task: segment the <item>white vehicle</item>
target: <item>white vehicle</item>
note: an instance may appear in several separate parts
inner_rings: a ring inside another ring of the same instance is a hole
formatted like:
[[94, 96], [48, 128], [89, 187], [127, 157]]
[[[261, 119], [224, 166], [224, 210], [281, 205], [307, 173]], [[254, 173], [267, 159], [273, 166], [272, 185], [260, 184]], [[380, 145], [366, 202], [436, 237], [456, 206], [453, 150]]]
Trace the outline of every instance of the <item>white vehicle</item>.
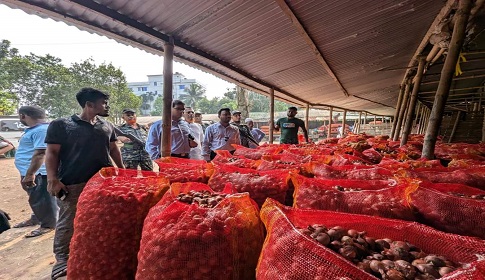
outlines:
[[23, 131], [26, 127], [17, 119], [0, 119], [0, 130], [3, 131]]

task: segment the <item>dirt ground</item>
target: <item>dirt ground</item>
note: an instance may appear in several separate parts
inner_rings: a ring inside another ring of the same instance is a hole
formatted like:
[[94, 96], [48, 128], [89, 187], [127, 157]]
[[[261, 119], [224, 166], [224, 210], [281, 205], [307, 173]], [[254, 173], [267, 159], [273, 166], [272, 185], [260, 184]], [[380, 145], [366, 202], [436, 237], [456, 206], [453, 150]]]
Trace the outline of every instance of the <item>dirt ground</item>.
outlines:
[[[0, 279], [38, 280], [43, 280], [50, 279], [51, 270], [55, 260], [52, 251], [54, 231], [36, 238], [25, 238], [24, 235], [37, 227], [33, 227], [11, 229], [0, 234]], [[28, 197], [26, 193], [20, 186], [20, 177], [12, 159], [8, 159], [0, 158], [0, 209], [8, 213], [12, 219], [10, 222], [12, 226], [17, 223], [25, 220], [29, 218], [31, 211], [28, 202]]]

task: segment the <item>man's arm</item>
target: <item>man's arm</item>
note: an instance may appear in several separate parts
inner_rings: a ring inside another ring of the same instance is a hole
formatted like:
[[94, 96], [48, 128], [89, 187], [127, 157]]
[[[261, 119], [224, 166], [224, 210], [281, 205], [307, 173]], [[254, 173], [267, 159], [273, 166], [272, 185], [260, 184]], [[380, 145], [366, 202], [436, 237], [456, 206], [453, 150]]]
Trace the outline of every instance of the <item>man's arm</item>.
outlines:
[[160, 157], [160, 143], [161, 131], [159, 131], [159, 127], [160, 127], [159, 123], [153, 123], [155, 124], [151, 125], [148, 133], [147, 140], [145, 145], [145, 149], [149, 155], [151, 159], [156, 159]]
[[275, 131], [279, 131], [280, 127], [280, 120], [277, 120], [276, 125], [275, 123], [273, 127]]
[[45, 162], [47, 173], [48, 187], [47, 185], [48, 192], [52, 195], [57, 195], [60, 190], [63, 189], [67, 192], [67, 188], [65, 186], [58, 178], [59, 156], [61, 145], [59, 144], [47, 144], [47, 147], [45, 157]]
[[14, 147], [12, 144], [8, 143], [6, 144], [8, 145], [2, 148], [0, 148], [0, 155], [4, 154], [9, 151], [15, 148]]
[[304, 134], [304, 136], [306, 140], [307, 144], [309, 142], [307, 129], [306, 128], [304, 122], [302, 121], [301, 127]]
[[36, 173], [42, 165], [44, 162], [46, 151], [47, 150], [41, 149], [36, 149], [33, 155], [28, 169], [24, 178], [21, 183], [23, 186], [30, 187], [35, 186], [35, 179]]
[[109, 148], [109, 152], [111, 157], [115, 163], [119, 168], [124, 168], [124, 163], [123, 165], [121, 154], [119, 149], [117, 145], [116, 146], [116, 141], [112, 141], [114, 142], [110, 142]]

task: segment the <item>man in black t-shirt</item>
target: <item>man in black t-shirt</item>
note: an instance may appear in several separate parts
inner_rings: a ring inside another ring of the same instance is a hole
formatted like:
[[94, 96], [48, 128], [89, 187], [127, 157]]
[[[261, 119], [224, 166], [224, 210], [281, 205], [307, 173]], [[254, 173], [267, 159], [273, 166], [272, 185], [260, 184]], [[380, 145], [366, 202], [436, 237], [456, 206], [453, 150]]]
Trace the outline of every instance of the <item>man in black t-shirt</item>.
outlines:
[[69, 246], [73, 231], [73, 223], [76, 212], [77, 201], [87, 181], [97, 172], [104, 167], [112, 166], [111, 158], [119, 168], [124, 168], [120, 151], [116, 144], [116, 137], [113, 125], [98, 116], [105, 117], [109, 115], [109, 108], [108, 103], [109, 95], [93, 88], [84, 88], [76, 94], [76, 98], [82, 108], [82, 114], [55, 120], [49, 125], [45, 140], [47, 144], [46, 157], [45, 161], [47, 170], [48, 190], [51, 194], [58, 197], [59, 215], [54, 240], [54, 250], [56, 261], [52, 271], [52, 280], [67, 275], [67, 264], [69, 253]]

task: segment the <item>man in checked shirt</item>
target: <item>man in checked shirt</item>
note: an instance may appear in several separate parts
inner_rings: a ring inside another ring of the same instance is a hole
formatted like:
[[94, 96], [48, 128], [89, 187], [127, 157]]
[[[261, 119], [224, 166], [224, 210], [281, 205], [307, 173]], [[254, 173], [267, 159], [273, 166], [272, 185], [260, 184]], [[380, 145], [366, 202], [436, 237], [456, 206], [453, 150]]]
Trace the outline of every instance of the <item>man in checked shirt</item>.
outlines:
[[239, 131], [238, 127], [230, 125], [231, 117], [231, 112], [229, 108], [223, 108], [218, 111], [218, 116], [220, 121], [207, 127], [205, 131], [204, 139], [203, 144], [202, 155], [205, 160], [209, 161], [213, 159], [216, 155], [215, 150], [227, 150], [233, 153], [236, 149], [230, 144], [236, 144], [240, 145], [241, 143]]

